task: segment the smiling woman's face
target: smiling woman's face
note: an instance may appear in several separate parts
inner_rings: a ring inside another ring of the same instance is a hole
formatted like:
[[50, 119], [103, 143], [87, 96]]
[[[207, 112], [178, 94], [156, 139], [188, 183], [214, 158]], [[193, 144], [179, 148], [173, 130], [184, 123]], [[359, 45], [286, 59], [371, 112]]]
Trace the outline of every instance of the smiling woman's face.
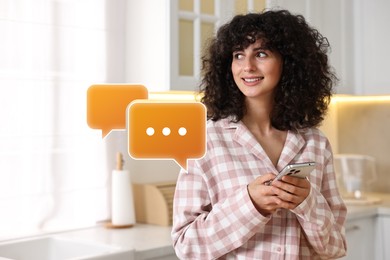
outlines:
[[250, 45], [245, 49], [236, 51], [233, 52], [233, 58], [231, 67], [234, 80], [241, 92], [248, 98], [254, 98], [273, 93], [281, 77], [283, 66], [282, 56], [278, 52], [265, 49], [262, 45], [262, 40], [260, 39]]

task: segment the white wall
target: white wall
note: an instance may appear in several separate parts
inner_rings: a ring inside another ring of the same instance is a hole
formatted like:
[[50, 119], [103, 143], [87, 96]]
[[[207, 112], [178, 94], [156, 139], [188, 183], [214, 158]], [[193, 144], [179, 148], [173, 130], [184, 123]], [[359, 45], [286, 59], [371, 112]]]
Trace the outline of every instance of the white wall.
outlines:
[[[112, 32], [112, 37], [108, 43], [111, 50], [110, 55], [106, 60], [109, 64], [107, 74], [108, 82], [115, 83], [138, 83], [146, 86], [149, 91], [166, 91], [170, 89], [169, 82], [169, 59], [170, 55], [169, 50], [169, 0], [144, 0], [140, 1], [128, 0], [120, 0], [115, 6], [109, 5], [107, 21], [114, 28], [118, 29]], [[115, 167], [116, 153], [121, 152], [125, 161], [124, 168], [131, 172], [132, 181], [138, 183], [147, 183], [162, 182], [176, 180], [180, 167], [170, 160], [134, 160], [128, 155], [126, 131], [112, 131], [105, 139], [107, 157], [108, 161], [106, 170], [109, 175]]]
[[126, 13], [126, 38], [125, 42], [126, 48], [125, 56], [126, 62], [126, 66], [125, 71], [126, 75], [125, 79], [127, 83], [139, 83], [144, 85], [151, 91], [165, 91], [170, 89], [169, 81], [170, 75], [170, 32], [169, 23], [170, 15], [169, 0], [143, 0], [141, 1], [127, 0]]

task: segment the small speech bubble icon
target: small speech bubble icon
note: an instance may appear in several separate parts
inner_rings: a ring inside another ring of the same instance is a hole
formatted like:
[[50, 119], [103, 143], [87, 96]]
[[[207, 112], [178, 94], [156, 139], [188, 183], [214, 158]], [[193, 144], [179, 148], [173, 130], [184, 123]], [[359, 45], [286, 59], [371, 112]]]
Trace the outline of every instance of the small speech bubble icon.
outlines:
[[129, 105], [127, 109], [128, 149], [129, 155], [136, 159], [174, 159], [183, 169], [187, 170], [187, 159], [200, 158], [204, 156], [206, 144], [206, 108], [201, 102], [159, 102], [136, 100]]
[[126, 129], [126, 108], [131, 102], [137, 99], [148, 99], [148, 90], [143, 85], [107, 84], [105, 85], [94, 85], [90, 86], [87, 92], [87, 122], [89, 126], [94, 129], [101, 129], [103, 138], [113, 129]]

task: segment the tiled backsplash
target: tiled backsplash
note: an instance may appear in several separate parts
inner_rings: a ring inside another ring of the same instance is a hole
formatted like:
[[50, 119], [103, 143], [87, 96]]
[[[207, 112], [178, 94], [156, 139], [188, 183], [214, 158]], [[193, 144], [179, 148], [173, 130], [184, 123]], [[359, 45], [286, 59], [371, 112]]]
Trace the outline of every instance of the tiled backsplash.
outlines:
[[376, 160], [377, 178], [370, 186], [368, 191], [385, 192], [390, 192], [390, 96], [366, 97], [352, 97], [335, 97], [332, 102], [331, 109], [326, 120], [321, 128], [329, 138], [335, 153], [363, 154], [373, 156]]

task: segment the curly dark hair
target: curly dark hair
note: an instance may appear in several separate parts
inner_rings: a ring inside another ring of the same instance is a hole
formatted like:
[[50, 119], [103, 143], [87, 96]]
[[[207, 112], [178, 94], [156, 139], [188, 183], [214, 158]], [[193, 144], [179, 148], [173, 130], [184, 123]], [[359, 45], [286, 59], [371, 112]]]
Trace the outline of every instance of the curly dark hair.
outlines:
[[328, 63], [327, 53], [330, 48], [328, 40], [315, 29], [309, 26], [302, 15], [292, 15], [288, 10], [267, 10], [261, 13], [251, 13], [244, 15], [237, 15], [228, 23], [219, 28], [216, 36], [210, 40], [207, 53], [202, 57], [202, 79], [199, 90], [203, 94], [202, 101], [207, 107], [208, 117], [214, 121], [232, 116], [236, 122], [242, 119], [246, 112], [245, 103], [245, 97], [235, 83], [231, 69], [233, 54], [237, 49], [244, 49], [261, 38], [269, 50], [279, 52], [283, 60], [283, 71], [279, 84], [275, 90], [274, 101], [274, 106], [270, 116], [272, 125], [279, 130], [296, 130], [320, 125], [326, 113], [337, 77]]

